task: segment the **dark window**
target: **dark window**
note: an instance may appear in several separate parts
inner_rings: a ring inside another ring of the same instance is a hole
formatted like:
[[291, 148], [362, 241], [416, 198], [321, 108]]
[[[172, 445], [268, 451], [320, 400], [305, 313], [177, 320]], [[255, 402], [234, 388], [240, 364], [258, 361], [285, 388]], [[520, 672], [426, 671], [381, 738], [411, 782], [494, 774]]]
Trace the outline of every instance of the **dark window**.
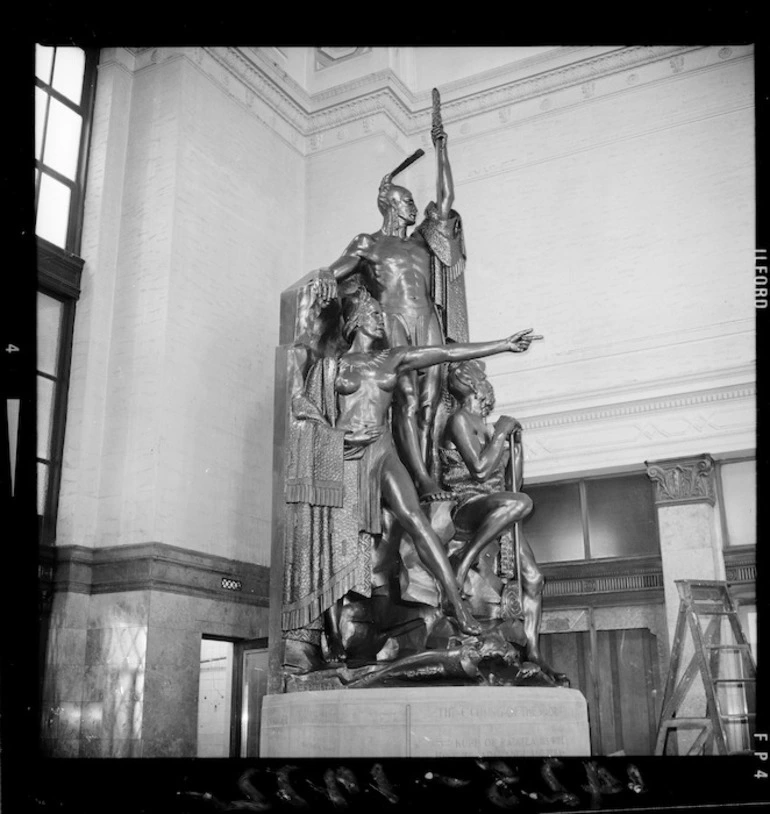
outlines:
[[588, 541], [591, 558], [628, 557], [657, 553], [658, 547], [654, 504], [651, 483], [646, 475], [629, 477], [589, 480], [585, 481], [586, 504], [588, 519]]
[[83, 262], [79, 257], [89, 137], [95, 87], [97, 52], [79, 48], [36, 45], [35, 194], [36, 220], [35, 224], [38, 246], [37, 279], [37, 450], [38, 508], [42, 543], [52, 543], [55, 531], [75, 304], [80, 293], [80, 278]]
[[523, 531], [539, 563], [548, 562], [579, 560], [585, 558], [579, 484], [574, 482], [536, 486], [524, 489], [532, 499], [534, 506], [533, 511], [523, 524]]
[[658, 553], [659, 547], [652, 485], [645, 474], [634, 474], [525, 487], [533, 501], [534, 509], [530, 517], [524, 521], [523, 530], [540, 563], [641, 556]]

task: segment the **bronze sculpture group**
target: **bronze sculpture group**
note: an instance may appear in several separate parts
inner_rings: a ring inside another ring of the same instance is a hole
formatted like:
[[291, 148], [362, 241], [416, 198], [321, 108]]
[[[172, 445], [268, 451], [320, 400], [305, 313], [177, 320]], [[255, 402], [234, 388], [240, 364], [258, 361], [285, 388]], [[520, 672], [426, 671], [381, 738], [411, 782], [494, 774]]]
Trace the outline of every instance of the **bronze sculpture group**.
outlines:
[[505, 415], [490, 429], [485, 420], [495, 401], [481, 358], [496, 354], [525, 352], [538, 337], [528, 328], [499, 341], [468, 343], [464, 283], [465, 254], [460, 216], [452, 209], [454, 194], [445, 133], [435, 90], [432, 137], [438, 160], [437, 197], [416, 229], [417, 209], [410, 191], [393, 183], [393, 177], [423, 152], [419, 151], [382, 180], [376, 201], [384, 222], [377, 232], [355, 236], [340, 258], [314, 276], [303, 289], [295, 343], [303, 362], [295, 367], [287, 447], [282, 626], [284, 641], [282, 664], [286, 691], [421, 682], [566, 685], [567, 679], [544, 662], [538, 647], [543, 579], [528, 544], [516, 526], [532, 509], [532, 500], [520, 490], [522, 461], [521, 424]]

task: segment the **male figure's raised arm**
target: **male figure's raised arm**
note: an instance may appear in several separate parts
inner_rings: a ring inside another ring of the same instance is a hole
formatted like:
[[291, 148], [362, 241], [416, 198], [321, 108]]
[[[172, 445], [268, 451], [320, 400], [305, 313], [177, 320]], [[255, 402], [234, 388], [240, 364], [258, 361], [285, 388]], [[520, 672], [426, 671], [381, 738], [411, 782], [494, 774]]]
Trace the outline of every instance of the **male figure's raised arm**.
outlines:
[[432, 140], [437, 154], [437, 187], [436, 200], [438, 217], [442, 220], [447, 220], [451, 211], [454, 200], [454, 187], [447, 147], [447, 135], [443, 127], [440, 109], [440, 98], [438, 90], [433, 88], [433, 125], [431, 131]]

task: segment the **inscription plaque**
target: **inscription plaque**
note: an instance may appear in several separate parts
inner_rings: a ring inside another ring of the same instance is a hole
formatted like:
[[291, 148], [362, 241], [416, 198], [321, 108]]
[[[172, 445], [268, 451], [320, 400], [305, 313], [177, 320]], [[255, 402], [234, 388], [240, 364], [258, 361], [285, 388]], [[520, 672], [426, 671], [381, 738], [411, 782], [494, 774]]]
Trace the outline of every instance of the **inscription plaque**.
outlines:
[[265, 757], [293, 758], [308, 757], [426, 757], [591, 755], [586, 701], [578, 690], [535, 687], [433, 687], [428, 694], [420, 687], [305, 692], [265, 696], [263, 703], [261, 754]]

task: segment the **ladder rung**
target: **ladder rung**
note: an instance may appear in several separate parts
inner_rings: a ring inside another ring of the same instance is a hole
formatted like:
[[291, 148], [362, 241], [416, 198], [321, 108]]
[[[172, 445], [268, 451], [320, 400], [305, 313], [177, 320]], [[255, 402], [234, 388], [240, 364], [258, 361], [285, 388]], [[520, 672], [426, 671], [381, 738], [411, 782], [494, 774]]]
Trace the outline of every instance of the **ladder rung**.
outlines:
[[719, 597], [724, 595], [724, 585], [692, 584], [690, 585], [691, 589], [690, 594], [694, 595], [698, 593]]
[[719, 717], [726, 720], [743, 720], [747, 718], [755, 718], [757, 713], [736, 713], [734, 714], [723, 714]]
[[713, 679], [713, 683], [718, 684], [732, 684], [755, 683], [757, 678], [750, 677], [745, 678], [718, 679]]
[[693, 608], [693, 614], [700, 616], [733, 616], [736, 614], [732, 611], [720, 609], [699, 609]]
[[717, 645], [710, 644], [706, 644], [705, 647], [709, 649], [716, 650], [735, 650], [750, 651], [750, 645], [746, 644]]
[[673, 726], [678, 725], [691, 728], [697, 726], [702, 727], [707, 726], [711, 726], [712, 722], [710, 718], [705, 717], [703, 718], [670, 718], [662, 722], [661, 726]]

